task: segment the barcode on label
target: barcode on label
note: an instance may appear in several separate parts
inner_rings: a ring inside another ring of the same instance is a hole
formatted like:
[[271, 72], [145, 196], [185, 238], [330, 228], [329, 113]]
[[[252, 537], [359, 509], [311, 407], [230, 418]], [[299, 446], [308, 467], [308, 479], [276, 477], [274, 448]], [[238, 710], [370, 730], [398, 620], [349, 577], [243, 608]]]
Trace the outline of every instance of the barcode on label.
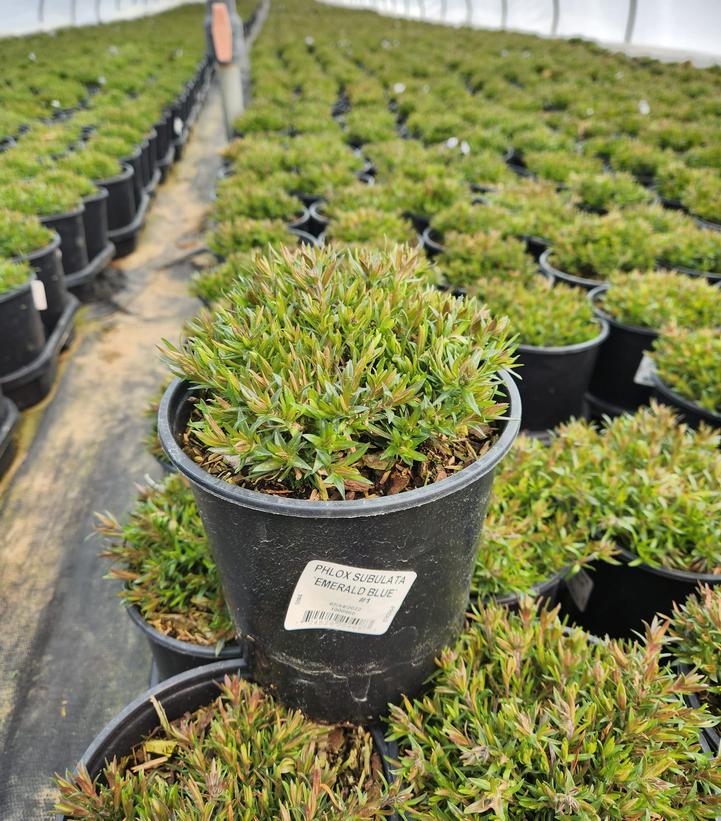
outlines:
[[365, 629], [371, 629], [375, 621], [374, 619], [364, 619], [330, 611], [310, 610], [306, 610], [303, 615], [302, 622], [305, 624], [312, 622], [327, 622], [335, 624], [342, 624], [353, 627], [359, 627]]

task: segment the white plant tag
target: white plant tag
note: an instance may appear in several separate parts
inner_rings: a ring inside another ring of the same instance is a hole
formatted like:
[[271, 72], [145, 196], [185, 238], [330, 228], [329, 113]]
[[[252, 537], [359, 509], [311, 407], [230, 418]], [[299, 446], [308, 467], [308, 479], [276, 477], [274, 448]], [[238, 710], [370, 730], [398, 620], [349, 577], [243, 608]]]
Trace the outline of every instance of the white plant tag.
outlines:
[[173, 121], [173, 129], [176, 136], [180, 136], [182, 132], [183, 128], [183, 122], [181, 118], [176, 116]]
[[654, 371], [653, 361], [649, 355], [644, 352], [634, 377], [634, 383], [644, 386], [653, 387], [654, 383], [652, 376]]
[[313, 560], [307, 563], [296, 584], [286, 615], [284, 624], [285, 630], [314, 629], [325, 629], [371, 635], [382, 635], [387, 631], [417, 576], [414, 571], [397, 571], [362, 568], [318, 560]]
[[586, 610], [594, 585], [592, 580], [588, 573], [581, 569], [573, 576], [566, 581], [566, 586], [575, 604], [582, 613]]
[[45, 311], [48, 307], [46, 293], [43, 282], [37, 279], [33, 279], [31, 282], [31, 290], [34, 306], [39, 311]]

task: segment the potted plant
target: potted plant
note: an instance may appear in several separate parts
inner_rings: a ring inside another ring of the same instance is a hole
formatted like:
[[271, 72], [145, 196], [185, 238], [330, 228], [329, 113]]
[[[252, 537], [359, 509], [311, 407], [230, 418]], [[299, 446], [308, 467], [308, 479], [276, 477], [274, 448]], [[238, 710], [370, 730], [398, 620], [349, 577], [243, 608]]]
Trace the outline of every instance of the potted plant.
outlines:
[[653, 269], [656, 261], [656, 254], [649, 227], [642, 219], [634, 219], [624, 212], [613, 212], [603, 216], [580, 215], [567, 226], [564, 232], [555, 237], [553, 247], [542, 254], [539, 263], [544, 272], [569, 284], [590, 290], [605, 282], [613, 271], [648, 270]]
[[[432, 665], [433, 655], [457, 633], [467, 604], [472, 566], [495, 466], [507, 451], [518, 429], [518, 392], [504, 370], [513, 363], [506, 321], [492, 319], [478, 302], [459, 300], [428, 285], [427, 267], [403, 246], [385, 251], [285, 250], [258, 261], [253, 279], [236, 287], [215, 314], [194, 321], [180, 349], [167, 345], [167, 356], [178, 379], [167, 391], [159, 412], [159, 437], [172, 463], [190, 479], [239, 635], [253, 642], [257, 680], [271, 682], [282, 699], [326, 720], [372, 719], [402, 692], [417, 691]], [[234, 350], [222, 363], [204, 352]], [[445, 556], [444, 573], [437, 573], [438, 556]]]
[[[213, 307], [232, 286], [238, 277], [251, 274], [254, 269], [254, 261], [258, 250], [231, 254], [221, 263], [208, 269], [199, 271], [192, 276], [189, 287], [190, 292], [208, 307]], [[155, 415], [157, 418], [157, 406]]]
[[550, 180], [558, 184], [565, 185], [574, 174], [585, 174], [590, 175], [596, 172], [600, 172], [602, 168], [601, 162], [596, 158], [577, 153], [561, 150], [559, 151], [529, 151], [524, 153], [524, 162], [527, 169], [534, 174], [545, 179]]
[[258, 219], [277, 219], [290, 222], [299, 217], [303, 210], [302, 203], [287, 191], [286, 186], [290, 183], [289, 174], [276, 175], [254, 184], [243, 178], [229, 177], [220, 181], [217, 187], [217, 195], [212, 210], [212, 218], [219, 223], [239, 217]]
[[255, 219], [243, 217], [237, 217], [222, 222], [215, 226], [208, 236], [207, 240], [208, 246], [213, 253], [222, 260], [232, 255], [259, 247], [266, 247], [270, 245], [292, 244], [294, 236], [287, 224], [277, 219]]
[[669, 327], [654, 341], [650, 355], [654, 366], [652, 377], [654, 385], [654, 393], [659, 400], [675, 408], [686, 423], [697, 429], [701, 421], [721, 429], [721, 316], [717, 327], [692, 330]]
[[0, 258], [14, 258], [28, 263], [35, 272], [44, 289], [47, 308], [40, 313], [47, 336], [51, 333], [66, 307], [68, 297], [63, 274], [59, 250], [60, 242], [59, 235], [40, 223], [36, 217], [5, 209], [0, 209]]
[[241, 657], [243, 648], [235, 641], [235, 630], [224, 602], [215, 565], [210, 555], [204, 530], [191, 492], [185, 479], [173, 473], [162, 482], [142, 488], [126, 522], [122, 525], [110, 514], [98, 514], [97, 531], [107, 540], [103, 556], [112, 559], [113, 565], [108, 577], [122, 580], [124, 585], [119, 594], [126, 605], [131, 619], [143, 633], [149, 644], [159, 681], [187, 670], [219, 659]]
[[653, 401], [650, 407], [606, 421], [601, 430], [579, 421], [561, 431], [567, 448], [576, 455], [557, 470], [561, 498], [572, 499], [577, 520], [585, 525], [588, 533], [614, 543], [618, 551], [619, 565], [598, 564], [581, 602], [567, 608], [575, 620], [596, 635], [630, 637], [658, 613], [670, 614], [674, 602], [681, 603], [701, 582], [716, 586], [720, 581], [721, 555], [715, 523], [721, 509], [718, 486], [721, 464], [718, 433], [705, 426], [696, 431], [678, 422], [672, 410]]
[[550, 429], [574, 416], [582, 416], [584, 408], [584, 399], [600, 347], [609, 334], [608, 322], [594, 316], [593, 307], [582, 292], [563, 283], [555, 283], [544, 277], [509, 273], [503, 277], [485, 277], [467, 289], [486, 304], [494, 316], [508, 316], [512, 331], [518, 335], [519, 392], [522, 404], [522, 428], [537, 431]]
[[42, 353], [45, 342], [45, 334], [39, 312], [35, 304], [32, 289], [32, 283], [35, 279], [35, 275], [27, 262], [15, 262], [8, 260], [0, 260], [0, 381], [27, 367]]
[[396, 243], [417, 244], [417, 237], [410, 222], [397, 213], [387, 212], [371, 208], [360, 208], [354, 211], [344, 212], [335, 212], [323, 236], [328, 241], [345, 246], [368, 245], [383, 247], [387, 242]]
[[710, 718], [706, 709], [687, 707], [682, 697], [701, 687], [697, 675], [678, 675], [662, 663], [665, 625], [655, 622], [647, 627], [643, 643], [598, 643], [581, 630], [565, 628], [556, 611], [538, 610], [526, 599], [518, 615], [494, 604], [470, 615], [470, 624], [456, 646], [440, 656], [430, 696], [391, 707], [390, 736], [400, 745], [396, 775], [408, 785], [410, 797], [401, 800], [400, 808], [413, 818], [428, 819], [481, 816], [498, 819], [553, 818], [560, 817], [625, 819], [649, 817], [690, 819], [717, 817], [721, 777], [713, 759], [702, 752], [697, 737]]
[[[416, 230], [420, 235], [427, 228], [433, 215], [443, 208], [448, 206], [458, 199], [464, 196], [465, 192], [463, 183], [445, 172], [436, 175], [428, 176], [421, 180], [399, 180], [396, 184], [398, 191], [397, 196], [403, 201], [403, 209], [412, 221]], [[427, 172], [431, 171], [426, 167]]]
[[721, 747], [721, 738], [718, 725], [721, 720], [721, 588], [701, 585], [696, 593], [690, 595], [683, 605], [674, 605], [669, 632], [671, 652], [677, 663], [702, 677], [708, 688], [691, 697], [706, 705], [717, 721], [715, 726], [704, 727], [704, 734], [711, 750], [717, 755]]
[[176, 676], [143, 694], [110, 722], [88, 748], [76, 772], [54, 777], [60, 794], [56, 807], [61, 819], [98, 818], [120, 813], [127, 817], [148, 812], [154, 817], [191, 817], [201, 813], [232, 813], [240, 805], [249, 818], [308, 819], [323, 820], [341, 814], [350, 821], [391, 816], [402, 791], [390, 779], [386, 757], [394, 751], [379, 732], [351, 726], [331, 726], [312, 723], [298, 711], [288, 711], [269, 694], [247, 680], [247, 673], [236, 660], [220, 662]]
[[700, 170], [695, 173], [691, 182], [682, 195], [681, 203], [695, 218], [702, 227], [721, 232], [721, 182], [712, 174]]
[[58, 185], [38, 179], [17, 180], [2, 187], [2, 199], [4, 207], [30, 215], [37, 215], [43, 224], [58, 233], [61, 239], [60, 248], [64, 274], [72, 273], [85, 267], [88, 261], [83, 220], [82, 194], [75, 188]]
[[553, 466], [567, 459], [565, 442], [562, 436], [552, 436], [548, 444], [527, 435], [520, 435], [497, 474], [484, 530], [483, 542], [477, 556], [471, 588], [471, 602], [478, 605], [492, 601], [517, 609], [522, 596], [532, 595], [554, 605], [564, 579], [572, 577], [581, 569], [596, 561], [613, 561], [615, 547], [609, 542], [591, 539], [583, 524], [575, 519], [572, 506], [556, 504], [556, 485]]
[[501, 207], [480, 202], [473, 202], [466, 199], [460, 199], [433, 215], [430, 226], [423, 232], [423, 244], [432, 256], [443, 252], [443, 238], [454, 232], [460, 234], [475, 234], [491, 230], [496, 230], [505, 234], [509, 233], [509, 213]]
[[471, 293], [477, 291], [484, 279], [514, 272], [530, 276], [536, 273], [536, 266], [532, 257], [526, 253], [526, 247], [524, 242], [513, 237], [505, 236], [498, 230], [489, 230], [470, 235], [451, 232], [446, 235], [442, 253], [438, 258], [438, 266], [446, 281], [450, 286], [467, 290]]
[[638, 183], [633, 176], [625, 172], [614, 173], [586, 173], [572, 174], [568, 181], [570, 189], [577, 198], [578, 206], [584, 210], [603, 215], [614, 209], [623, 209], [631, 206], [647, 204], [653, 201], [654, 197], [653, 193]]
[[359, 147], [366, 143], [377, 142], [395, 138], [397, 134], [396, 129], [396, 118], [392, 113], [385, 110], [366, 107], [352, 110], [345, 116], [345, 137], [350, 146]]
[[705, 280], [667, 271], [612, 273], [609, 286], [602, 286], [591, 292], [590, 296], [598, 316], [606, 320], [610, 327], [609, 336], [600, 349], [589, 388], [592, 401], [606, 412], [620, 408], [633, 409], [647, 400], [650, 394], [650, 387], [636, 378], [642, 357], [663, 328], [674, 323], [684, 328], [694, 329], [717, 326], [721, 308], [721, 290], [710, 285]]
[[691, 225], [682, 225], [674, 230], [659, 234], [657, 252], [661, 265], [692, 276], [702, 276], [712, 283], [721, 281], [721, 234]]

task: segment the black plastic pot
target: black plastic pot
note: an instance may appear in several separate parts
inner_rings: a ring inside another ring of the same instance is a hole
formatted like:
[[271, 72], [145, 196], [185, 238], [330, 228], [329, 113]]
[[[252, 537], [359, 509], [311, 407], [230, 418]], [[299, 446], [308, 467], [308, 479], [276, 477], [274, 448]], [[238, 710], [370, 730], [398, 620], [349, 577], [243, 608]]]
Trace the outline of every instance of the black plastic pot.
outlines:
[[[0, 368], [0, 390], [22, 410], [42, 400], [50, 391], [54, 382], [59, 354], [71, 338], [74, 317], [79, 305], [78, 299], [69, 294], [65, 309], [50, 335], [41, 347], [39, 353], [24, 365], [8, 373], [3, 373]], [[0, 317], [0, 337], [5, 330]], [[5, 349], [0, 338], [0, 352], [4, 352]]]
[[404, 212], [404, 216], [409, 220], [410, 220], [416, 232], [422, 236], [424, 232], [430, 225], [430, 217], [412, 212]]
[[433, 258], [441, 253], [445, 250], [443, 245], [437, 239], [438, 235], [430, 225], [422, 232], [421, 237], [423, 246], [430, 258]]
[[116, 231], [125, 227], [134, 220], [137, 210], [134, 192], [134, 172], [132, 167], [126, 165], [118, 175], [107, 179], [96, 181], [97, 185], [108, 191], [108, 198], [106, 207], [108, 231]]
[[136, 208], [140, 207], [142, 197], [144, 193], [144, 189], [145, 181], [144, 182], [142, 155], [141, 147], [139, 145], [128, 157], [123, 159], [122, 164], [130, 166], [133, 170], [133, 174], [132, 183]]
[[[564, 568], [557, 573], [553, 575], [548, 579], [532, 587], [529, 595], [533, 598], [551, 607], [555, 606], [558, 601], [559, 595], [563, 582], [564, 578], [568, 572], [568, 568]], [[505, 595], [493, 597], [492, 601], [506, 607], [513, 612], [517, 612], [520, 607], [520, 602], [521, 596], [518, 594], [510, 593]], [[482, 600], [477, 603], [482, 606]]]
[[[227, 676], [236, 674], [248, 678], [248, 671], [242, 660], [234, 659], [219, 662], [179, 674], [151, 688], [133, 701], [105, 726], [86, 750], [79, 763], [84, 766], [93, 780], [100, 776], [107, 763], [127, 756], [140, 741], [160, 724], [151, 696], [160, 703], [169, 721], [175, 721], [186, 713], [195, 711], [215, 700], [219, 694], [219, 686]], [[380, 727], [371, 725], [370, 729], [377, 750], [381, 756], [384, 774], [389, 782], [394, 779], [388, 762], [398, 757], [398, 746], [393, 742], [387, 742]], [[65, 821], [66, 816], [56, 815], [56, 821]], [[391, 815], [389, 821], [399, 821], [398, 815]]]
[[41, 218], [42, 223], [59, 234], [60, 238], [60, 249], [62, 260], [63, 270], [66, 275], [71, 274], [84, 268], [88, 263], [88, 255], [85, 236], [85, 229], [83, 220], [84, 208], [82, 204], [75, 209], [64, 214], [53, 215]]
[[68, 298], [68, 294], [63, 273], [60, 251], [60, 237], [56, 234], [49, 245], [22, 257], [21, 259], [28, 262], [35, 272], [38, 280], [42, 282], [45, 290], [47, 309], [40, 313], [46, 336], [50, 334], [57, 323], [65, 308]]
[[109, 191], [103, 187], [99, 187], [95, 193], [83, 200], [85, 209], [83, 215], [88, 261], [95, 259], [107, 246], [109, 242], [108, 235], [108, 211]]
[[318, 246], [322, 244], [322, 237], [317, 237], [304, 230], [295, 228], [290, 228], [290, 233], [298, 238], [300, 245]]
[[709, 411], [695, 403], [686, 399], [670, 388], [661, 380], [657, 373], [653, 372], [651, 376], [653, 383], [653, 393], [655, 398], [678, 411], [684, 422], [696, 430], [702, 422], [721, 429], [721, 415]]
[[533, 431], [550, 429], [572, 417], [582, 417], [584, 409], [584, 396], [588, 387], [600, 347], [608, 337], [609, 327], [607, 321], [599, 320], [601, 328], [599, 334], [593, 339], [586, 342], [560, 347], [547, 347], [519, 345], [518, 352], [519, 373], [520, 378], [518, 386], [522, 404], [522, 428]]
[[130, 619], [144, 635], [149, 644], [157, 672], [159, 682], [176, 675], [201, 666], [230, 659], [240, 659], [245, 666], [247, 663], [247, 653], [242, 644], [228, 644], [216, 654], [214, 647], [198, 645], [166, 636], [147, 623], [137, 606], [128, 606], [127, 611]]
[[115, 249], [115, 256], [118, 258], [126, 256], [134, 251], [137, 246], [138, 235], [144, 224], [147, 211], [150, 202], [150, 198], [147, 193], [143, 192], [140, 201], [140, 203], [131, 222], [120, 227], [109, 230], [109, 237]]
[[[535, 261], [539, 262], [542, 255], [548, 250], [550, 245], [549, 241], [541, 237], [530, 235], [523, 235], [519, 238], [525, 242], [528, 254], [533, 257]], [[543, 272], [548, 275], [549, 271]]]
[[149, 140], [146, 138], [140, 142], [141, 162], [141, 170], [142, 168], [141, 182], [144, 190], [147, 188], [151, 181], [152, 173], [150, 155], [151, 150]]
[[567, 588], [568, 592], [563, 594], [563, 608], [576, 623], [597, 636], [609, 635], [614, 638], [634, 637], [635, 633], [643, 631], [643, 621], [649, 623], [657, 613], [670, 614], [674, 603], [682, 604], [690, 594], [694, 592], [699, 584], [721, 585], [721, 575], [703, 574], [652, 567], [642, 563], [632, 567], [630, 563], [639, 559], [628, 551], [622, 549], [619, 556], [620, 564], [614, 565], [604, 562], [595, 563], [592, 571], [586, 574], [591, 583], [584, 598], [585, 607], [581, 607], [572, 594], [573, 582]]
[[5, 474], [13, 460], [16, 452], [16, 434], [19, 421], [19, 413], [15, 404], [0, 391], [0, 479]]
[[42, 352], [45, 341], [45, 334], [40, 314], [34, 303], [31, 281], [20, 287], [0, 295], [0, 378], [8, 375], [29, 364]]
[[709, 230], [717, 231], [721, 231], [721, 223], [716, 222], [708, 220], [699, 216], [693, 215], [694, 220], [699, 227]]
[[315, 200], [307, 206], [307, 223], [304, 230], [318, 238], [322, 235], [330, 223], [330, 221], [326, 215], [322, 213], [321, 209], [323, 204], [322, 200]]
[[602, 281], [589, 279], [570, 274], [555, 268], [550, 261], [551, 256], [553, 253], [553, 248], [546, 248], [540, 255], [538, 259], [539, 265], [544, 274], [552, 276], [555, 279], [562, 281], [569, 285], [582, 288], [588, 291], [591, 291], [606, 283]]
[[[714, 727], [707, 727], [702, 729], [701, 736], [701, 746], [703, 751], [715, 756], [721, 752], [721, 735], [719, 731], [721, 724]], [[698, 710], [701, 706], [701, 701], [697, 692], [692, 694], [684, 695], [684, 699], [688, 706]], [[674, 663], [679, 673], [687, 673], [691, 672], [691, 668], [684, 664]]]
[[[495, 468], [511, 446], [519, 428], [520, 400], [511, 376], [502, 375], [510, 402], [509, 415], [494, 445], [481, 459], [453, 476], [429, 486], [378, 499], [325, 502], [288, 499], [237, 487], [205, 473], [177, 444], [187, 427], [192, 394], [189, 384], [176, 379], [167, 390], [159, 407], [158, 428], [160, 440], [171, 461], [190, 481], [223, 584], [226, 601], [241, 637], [251, 642], [256, 679], [273, 686], [281, 699], [312, 717], [328, 721], [370, 721], [385, 712], [387, 704], [417, 693], [433, 669], [435, 655], [458, 636], [468, 602], [471, 577]], [[328, 573], [349, 573], [352, 590], [347, 590], [351, 603], [324, 603], [320, 611], [330, 614], [317, 629], [295, 628], [318, 615], [305, 592], [302, 597], [296, 583], [319, 571], [319, 561]], [[391, 601], [383, 616], [357, 599], [367, 594], [370, 602]], [[293, 621], [299, 606], [307, 609]]]
[[649, 400], [651, 393], [651, 388], [645, 385], [637, 384], [634, 379], [644, 353], [658, 336], [657, 332], [650, 329], [621, 323], [595, 306], [596, 300], [607, 291], [607, 285], [596, 287], [588, 296], [593, 302], [596, 316], [607, 321], [609, 325], [609, 334], [600, 348], [589, 387], [589, 393], [596, 399], [619, 408], [632, 411]]

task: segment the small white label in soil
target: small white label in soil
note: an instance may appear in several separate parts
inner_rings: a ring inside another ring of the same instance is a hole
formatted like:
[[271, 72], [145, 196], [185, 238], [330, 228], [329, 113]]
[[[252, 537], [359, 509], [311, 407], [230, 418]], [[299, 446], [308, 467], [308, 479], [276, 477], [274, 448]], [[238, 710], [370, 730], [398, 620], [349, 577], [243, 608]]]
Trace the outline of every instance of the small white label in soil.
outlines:
[[575, 604], [582, 613], [586, 610], [594, 585], [593, 581], [585, 570], [581, 570], [566, 581], [567, 588]]
[[176, 116], [173, 121], [173, 129], [176, 136], [180, 136], [182, 132], [183, 128], [183, 122], [181, 118]]
[[414, 571], [399, 571], [362, 568], [318, 560], [313, 560], [307, 563], [296, 584], [286, 615], [284, 624], [285, 630], [314, 629], [326, 629], [372, 635], [382, 635], [387, 631], [417, 576]]
[[37, 279], [31, 280], [31, 291], [33, 300], [35, 307], [38, 311], [44, 311], [48, 308], [46, 293], [43, 282]]
[[648, 354], [644, 353], [642, 357], [634, 377], [634, 382], [639, 385], [650, 387], [653, 387], [654, 383], [652, 377], [654, 370], [653, 360], [651, 358]]

